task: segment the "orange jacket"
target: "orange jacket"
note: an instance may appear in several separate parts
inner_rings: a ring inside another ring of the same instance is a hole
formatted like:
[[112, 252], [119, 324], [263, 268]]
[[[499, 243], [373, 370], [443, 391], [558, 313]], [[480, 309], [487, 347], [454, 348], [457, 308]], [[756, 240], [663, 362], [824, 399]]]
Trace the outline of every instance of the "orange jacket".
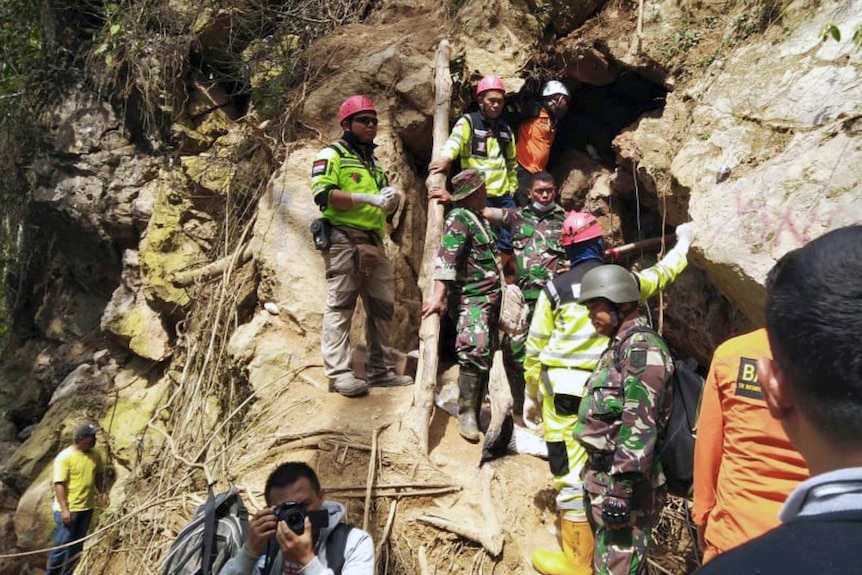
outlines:
[[552, 145], [556, 135], [556, 130], [553, 119], [549, 115], [546, 109], [542, 107], [537, 117], [522, 122], [518, 129], [518, 135], [516, 139], [516, 153], [517, 161], [524, 169], [533, 174], [546, 170]]
[[694, 468], [694, 499], [693, 520], [699, 526], [706, 526], [704, 535], [707, 545], [705, 560], [739, 545], [779, 525], [778, 512], [789, 493], [809, 475], [805, 462], [789, 441], [779, 422], [769, 415], [757, 378], [756, 363], [759, 357], [772, 357], [765, 329], [760, 329], [726, 341], [716, 349], [704, 389], [697, 429]]

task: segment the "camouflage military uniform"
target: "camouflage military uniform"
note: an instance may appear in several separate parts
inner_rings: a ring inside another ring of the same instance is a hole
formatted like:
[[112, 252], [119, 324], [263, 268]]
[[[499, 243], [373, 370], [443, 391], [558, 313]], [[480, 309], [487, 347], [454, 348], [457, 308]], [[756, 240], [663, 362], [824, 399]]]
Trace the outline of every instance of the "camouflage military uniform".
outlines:
[[[626, 575], [646, 572], [646, 552], [653, 527], [663, 504], [665, 492], [665, 478], [655, 451], [659, 431], [667, 424], [671, 403], [670, 379], [673, 372], [672, 360], [663, 339], [655, 335], [645, 333], [627, 334], [634, 325], [647, 325], [645, 318], [640, 317], [623, 323], [610, 347], [605, 351], [588, 382], [587, 392], [581, 404], [574, 436], [590, 454], [583, 473], [587, 516], [595, 533], [596, 545], [593, 569], [596, 575]], [[606, 528], [602, 518], [602, 506], [607, 495], [631, 500], [631, 527], [613, 530]], [[616, 362], [613, 348], [623, 342]]]
[[440, 249], [438, 253], [433, 279], [450, 282], [449, 302], [458, 302], [457, 334], [455, 346], [460, 365], [474, 366], [483, 373], [489, 371], [495, 345], [501, 288], [499, 271], [495, 247], [496, 237], [482, 215], [470, 212], [466, 208], [456, 207], [451, 211], [446, 220]]
[[[536, 302], [545, 284], [556, 276], [560, 259], [564, 260], [566, 256], [560, 241], [566, 211], [560, 206], [555, 204], [551, 210], [542, 213], [530, 205], [519, 209], [503, 209], [501, 225], [511, 231], [516, 264], [516, 283], [522, 290], [529, 313], [528, 325], [536, 306]], [[507, 335], [503, 344], [507, 371], [514, 399], [516, 412], [523, 406], [524, 384], [523, 366], [525, 355], [525, 344], [527, 335], [526, 330], [523, 334]]]

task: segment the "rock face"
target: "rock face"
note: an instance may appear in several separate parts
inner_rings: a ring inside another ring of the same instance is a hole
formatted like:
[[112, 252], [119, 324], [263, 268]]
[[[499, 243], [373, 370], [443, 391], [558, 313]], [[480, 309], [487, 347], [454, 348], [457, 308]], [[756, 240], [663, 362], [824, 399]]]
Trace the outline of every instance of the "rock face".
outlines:
[[633, 138], [640, 149], [674, 149], [673, 140], [682, 142], [674, 155], [652, 155], [641, 160], [641, 170], [670, 175], [668, 218], [672, 221], [691, 219], [697, 227], [696, 260], [712, 281], [753, 323], [763, 322], [763, 279], [778, 257], [829, 230], [862, 222], [862, 148], [858, 145], [862, 134], [862, 59], [850, 41], [822, 41], [819, 33], [827, 23], [840, 22], [846, 39], [862, 22], [862, 1], [826, 4], [817, 13], [791, 11], [786, 17], [795, 23], [789, 30], [776, 27], [767, 31], [763, 41], [740, 47], [723, 60], [714, 62], [700, 79], [682, 93], [672, 94], [663, 117], [641, 122]]

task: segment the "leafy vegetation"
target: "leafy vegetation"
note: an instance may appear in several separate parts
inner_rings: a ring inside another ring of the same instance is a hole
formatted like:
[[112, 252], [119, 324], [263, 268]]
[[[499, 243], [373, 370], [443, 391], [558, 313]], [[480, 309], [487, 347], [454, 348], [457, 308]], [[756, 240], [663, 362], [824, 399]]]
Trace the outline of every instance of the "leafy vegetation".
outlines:
[[692, 28], [686, 23], [682, 28], [674, 32], [668, 40], [662, 44], [660, 50], [663, 57], [669, 60], [679, 55], [685, 54], [688, 50], [697, 45], [701, 38], [701, 32]]
[[[834, 23], [830, 22], [824, 26], [820, 33], [820, 37], [821, 41], [825, 42], [831, 39], [837, 42], [842, 42], [842, 35], [839, 27]], [[862, 26], [857, 26], [855, 29], [850, 41], [854, 46], [856, 51], [862, 48]]]

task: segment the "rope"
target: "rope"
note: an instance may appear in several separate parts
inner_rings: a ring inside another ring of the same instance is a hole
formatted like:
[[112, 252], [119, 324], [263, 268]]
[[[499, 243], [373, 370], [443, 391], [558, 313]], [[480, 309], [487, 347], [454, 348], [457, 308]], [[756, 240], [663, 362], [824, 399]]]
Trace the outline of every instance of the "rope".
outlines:
[[[641, 207], [637, 174], [637, 152], [636, 152], [632, 159], [632, 174], [635, 188], [636, 206], [637, 241], [639, 242], [643, 239], [641, 219]], [[650, 325], [654, 325], [651, 310], [649, 305], [645, 305], [646, 312]], [[640, 257], [644, 258], [644, 250], [642, 245], [640, 248]], [[659, 296], [661, 302], [661, 298], [664, 292], [660, 292]], [[661, 332], [660, 326], [657, 332]]]

